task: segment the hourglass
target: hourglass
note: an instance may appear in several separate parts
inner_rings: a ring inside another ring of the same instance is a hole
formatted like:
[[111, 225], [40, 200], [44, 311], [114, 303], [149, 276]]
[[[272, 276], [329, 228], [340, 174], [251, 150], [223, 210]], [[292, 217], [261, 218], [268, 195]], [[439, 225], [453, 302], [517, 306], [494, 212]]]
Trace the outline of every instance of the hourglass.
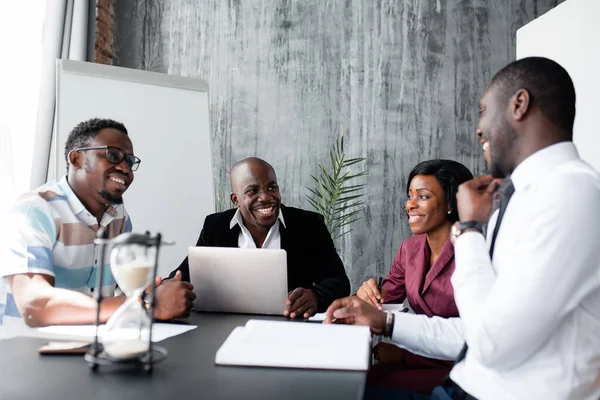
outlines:
[[[86, 359], [94, 370], [100, 365], [123, 364], [143, 365], [148, 372], [152, 369], [152, 364], [162, 361], [167, 356], [166, 349], [152, 344], [152, 331], [155, 293], [156, 289], [155, 282], [158, 254], [161, 243], [161, 234], [151, 237], [149, 233], [144, 234], [124, 233], [111, 240], [100, 238], [95, 241], [100, 246], [100, 260], [95, 295], [98, 305], [96, 320], [96, 336], [91, 350], [86, 355]], [[104, 249], [107, 244], [113, 245], [110, 256], [110, 268], [117, 284], [127, 297], [126, 301], [115, 311], [106, 324], [100, 343], [98, 338], [99, 308], [102, 298], [101, 290], [104, 265], [103, 259]]]

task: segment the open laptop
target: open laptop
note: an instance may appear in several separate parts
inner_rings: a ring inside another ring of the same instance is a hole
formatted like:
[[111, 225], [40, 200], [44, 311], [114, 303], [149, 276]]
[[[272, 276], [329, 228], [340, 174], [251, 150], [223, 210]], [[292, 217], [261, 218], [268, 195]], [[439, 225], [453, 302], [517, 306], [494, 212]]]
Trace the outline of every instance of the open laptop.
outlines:
[[287, 256], [285, 250], [267, 249], [250, 249], [211, 247], [189, 247], [188, 256], [190, 279], [197, 297], [194, 302], [195, 311], [204, 311], [282, 315], [288, 294], [287, 281]]

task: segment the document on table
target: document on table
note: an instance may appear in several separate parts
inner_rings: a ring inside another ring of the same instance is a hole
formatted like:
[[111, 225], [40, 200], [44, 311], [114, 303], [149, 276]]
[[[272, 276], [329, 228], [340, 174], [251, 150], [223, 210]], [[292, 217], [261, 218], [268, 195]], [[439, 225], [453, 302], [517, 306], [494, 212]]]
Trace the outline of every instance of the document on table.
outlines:
[[[383, 304], [383, 311], [399, 312], [403, 312], [406, 307], [402, 304]], [[317, 313], [311, 317], [308, 318], [308, 321], [313, 322], [321, 322], [325, 320], [325, 313]]]
[[[42, 338], [52, 340], [87, 341], [94, 341], [95, 331], [95, 325], [55, 325], [40, 328], [30, 329], [25, 332], [23, 336]], [[152, 342], [159, 342], [171, 337], [179, 335], [197, 328], [196, 325], [175, 324], [161, 323], [153, 323]], [[99, 326], [99, 337], [101, 338], [105, 331], [105, 325]]]
[[329, 325], [296, 322], [249, 320], [244, 327], [236, 327], [218, 350], [215, 359], [215, 364], [228, 365], [257, 366], [291, 368], [349, 370], [367, 370], [369, 366], [371, 357], [371, 333], [367, 326]]

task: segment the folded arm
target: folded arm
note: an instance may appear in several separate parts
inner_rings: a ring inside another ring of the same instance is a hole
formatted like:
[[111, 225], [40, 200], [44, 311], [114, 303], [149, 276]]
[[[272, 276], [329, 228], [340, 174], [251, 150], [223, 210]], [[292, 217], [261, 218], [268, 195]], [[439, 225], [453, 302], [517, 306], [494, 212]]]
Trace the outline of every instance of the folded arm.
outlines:
[[[511, 249], [510, 264], [503, 265], [497, 276], [493, 268], [483, 236], [474, 232], [467, 232], [459, 237], [455, 245], [456, 270], [452, 278], [456, 303], [463, 321], [464, 332], [470, 353], [484, 365], [498, 369], [511, 369], [525, 361], [546, 342], [568, 314], [572, 312], [591, 291], [597, 289], [600, 282], [598, 267], [600, 252], [597, 242], [600, 232], [598, 205], [600, 201], [597, 188], [585, 190], [594, 184], [588, 181], [564, 180], [560, 180], [545, 193], [535, 193], [542, 198], [552, 198], [552, 202], [545, 201], [531, 202], [537, 206], [529, 208], [528, 220], [521, 224], [517, 233], [519, 245]], [[572, 199], [564, 193], [577, 193], [577, 204], [573, 205]]]

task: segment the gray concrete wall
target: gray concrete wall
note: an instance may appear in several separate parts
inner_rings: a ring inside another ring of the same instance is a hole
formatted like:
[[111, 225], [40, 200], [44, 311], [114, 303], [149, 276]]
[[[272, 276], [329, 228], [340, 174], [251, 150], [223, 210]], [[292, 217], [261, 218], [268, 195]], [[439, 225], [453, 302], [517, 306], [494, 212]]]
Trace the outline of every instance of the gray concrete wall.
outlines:
[[[310, 208], [305, 196], [318, 163], [328, 162], [328, 150], [343, 129], [348, 157], [367, 157], [368, 178], [363, 218], [339, 245], [354, 290], [366, 277], [387, 274], [400, 242], [411, 234], [403, 212], [406, 178], [411, 168], [419, 161], [435, 158], [449, 158], [462, 162], [478, 175], [484, 168], [475, 132], [478, 115], [478, 99], [494, 72], [515, 58], [515, 30], [557, 5], [562, 0], [344, 0], [119, 0], [116, 6], [116, 65], [202, 78], [210, 84], [215, 187], [224, 184], [228, 192], [228, 169], [236, 160], [253, 155], [266, 159], [276, 168], [286, 205]], [[165, 146], [175, 146], [165, 135]]]

